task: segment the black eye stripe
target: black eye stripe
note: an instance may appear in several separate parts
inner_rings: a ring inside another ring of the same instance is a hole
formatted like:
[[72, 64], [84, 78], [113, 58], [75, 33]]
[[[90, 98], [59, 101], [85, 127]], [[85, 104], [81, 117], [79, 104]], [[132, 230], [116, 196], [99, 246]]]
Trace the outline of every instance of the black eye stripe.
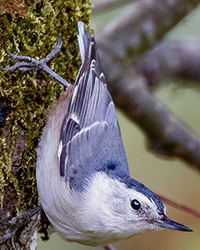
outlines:
[[140, 202], [137, 200], [135, 199], [131, 201], [131, 207], [135, 210], [139, 210], [141, 206]]

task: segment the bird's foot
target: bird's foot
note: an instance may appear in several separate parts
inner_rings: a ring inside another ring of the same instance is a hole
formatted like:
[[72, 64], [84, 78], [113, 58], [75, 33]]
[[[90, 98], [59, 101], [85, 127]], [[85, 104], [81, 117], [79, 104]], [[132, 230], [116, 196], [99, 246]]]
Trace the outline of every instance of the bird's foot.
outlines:
[[35, 70], [43, 70], [49, 74], [51, 78], [53, 78], [57, 80], [66, 87], [70, 86], [68, 85], [70, 84], [61, 77], [54, 72], [47, 66], [47, 62], [59, 52], [62, 45], [62, 41], [61, 38], [58, 37], [58, 43], [54, 45], [52, 50], [51, 53], [48, 54], [47, 57], [41, 60], [37, 60], [28, 56], [21, 56], [13, 54], [9, 52], [7, 53], [11, 56], [16, 60], [18, 60], [18, 61], [15, 65], [8, 67], [4, 68], [0, 68], [1, 70], [12, 71], [16, 69], [18, 69], [22, 71]]
[[19, 216], [13, 218], [8, 222], [7, 223], [9, 228], [6, 231], [4, 235], [5, 236], [0, 236], [0, 245], [2, 245], [4, 243], [13, 236], [14, 236], [17, 231], [18, 230], [24, 225], [30, 223], [32, 217], [42, 209], [41, 206], [38, 206], [30, 210], [26, 211], [20, 213]]

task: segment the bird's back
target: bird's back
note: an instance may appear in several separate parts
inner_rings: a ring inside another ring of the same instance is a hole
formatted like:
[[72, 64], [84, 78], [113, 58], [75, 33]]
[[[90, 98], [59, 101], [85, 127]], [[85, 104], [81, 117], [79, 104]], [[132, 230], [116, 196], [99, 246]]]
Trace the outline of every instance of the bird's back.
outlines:
[[[66, 100], [59, 100], [54, 110], [51, 114], [43, 133], [38, 150], [37, 171], [37, 182], [40, 199], [43, 208], [52, 225], [55, 227], [62, 237], [68, 240], [90, 245], [101, 245], [117, 239], [119, 233], [110, 234], [110, 227], [104, 227], [105, 223], [110, 222], [104, 215], [104, 208], [101, 212], [97, 209], [104, 200], [109, 200], [111, 195], [108, 183], [112, 180], [114, 184], [124, 187], [124, 183], [116, 180], [122, 180], [129, 175], [128, 165], [119, 127], [116, 116], [116, 111], [111, 97], [107, 89], [101, 65], [94, 38], [87, 35], [88, 46], [85, 55], [85, 59], [79, 71], [72, 93], [71, 92], [71, 87], [66, 90]], [[100, 203], [95, 208], [95, 202]], [[90, 222], [93, 221], [92, 228]], [[106, 213], [109, 211], [106, 207]], [[107, 201], [107, 206], [110, 206]]]
[[85, 59], [79, 71], [75, 84], [72, 97], [68, 111], [62, 125], [60, 137], [59, 155], [60, 169], [60, 175], [70, 182], [70, 187], [82, 190], [87, 181], [97, 172], [104, 171], [112, 175], [129, 175], [129, 171], [123, 144], [121, 138], [121, 134], [116, 116], [116, 112], [114, 104], [106, 86], [105, 79], [102, 68], [95, 41], [93, 37], [87, 36], [88, 42], [88, 46], [85, 55]]

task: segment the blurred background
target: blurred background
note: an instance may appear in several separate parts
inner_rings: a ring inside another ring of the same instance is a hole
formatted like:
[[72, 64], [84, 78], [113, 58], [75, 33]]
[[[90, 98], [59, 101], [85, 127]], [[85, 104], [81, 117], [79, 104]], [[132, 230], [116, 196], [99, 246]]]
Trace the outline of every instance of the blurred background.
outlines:
[[[140, 129], [127, 119], [122, 113], [118, 111], [118, 118], [127, 155], [131, 174], [131, 177], [143, 183], [149, 188], [156, 193], [164, 196], [194, 209], [200, 212], [200, 178], [199, 173], [189, 167], [184, 163], [178, 160], [166, 160], [158, 158], [150, 153], [146, 149], [146, 140]], [[114, 243], [117, 250], [153, 250], [200, 250], [200, 220], [189, 214], [167, 205], [167, 213], [170, 218], [186, 225], [195, 231], [192, 233], [177, 232], [166, 229], [158, 232], [149, 232], [137, 235], [130, 239]], [[200, 134], [200, 93], [198, 88], [185, 88], [177, 87], [175, 82], [168, 82], [158, 88], [155, 93], [156, 97], [190, 126]], [[180, 39], [192, 36], [196, 36], [200, 38], [200, 6], [188, 16], [168, 34], [168, 39]], [[66, 249], [71, 250], [87, 250], [91, 249], [98, 250], [102, 250], [104, 247], [97, 247], [93, 248], [84, 246], [74, 243], [68, 243], [62, 240], [55, 232], [46, 243], [39, 240], [38, 246], [38, 250], [62, 250]], [[100, 29], [115, 16], [123, 10], [120, 8], [97, 16], [92, 15], [92, 26], [95, 31]]]

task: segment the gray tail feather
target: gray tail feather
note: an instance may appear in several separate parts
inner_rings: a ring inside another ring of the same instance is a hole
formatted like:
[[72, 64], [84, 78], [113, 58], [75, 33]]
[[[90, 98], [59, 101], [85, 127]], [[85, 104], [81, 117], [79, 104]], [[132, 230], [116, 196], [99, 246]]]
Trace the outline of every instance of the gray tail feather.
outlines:
[[80, 53], [81, 57], [82, 65], [84, 61], [85, 60], [85, 56], [88, 46], [90, 38], [90, 36], [87, 30], [84, 26], [83, 22], [78, 22], [77, 25], [77, 33], [79, 48]]

